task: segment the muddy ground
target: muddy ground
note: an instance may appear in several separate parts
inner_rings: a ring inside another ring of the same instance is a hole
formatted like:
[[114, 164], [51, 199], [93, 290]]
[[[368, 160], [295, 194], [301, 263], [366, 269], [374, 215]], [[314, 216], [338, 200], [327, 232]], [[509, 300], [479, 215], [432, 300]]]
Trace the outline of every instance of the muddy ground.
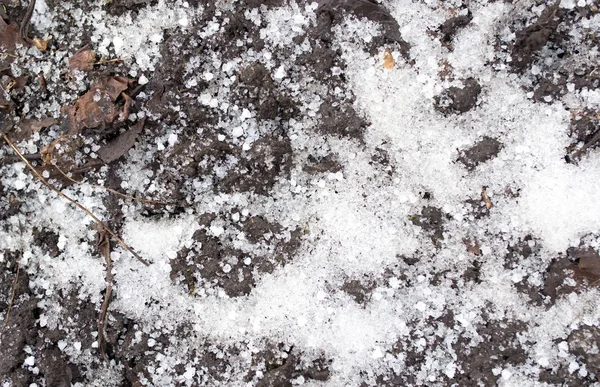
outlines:
[[[304, 113], [293, 95], [276, 86], [272, 72], [258, 64], [241, 69], [222, 102], [255, 108], [257, 119], [271, 122], [272, 128], [246, 153], [220, 139], [222, 111], [197, 103], [208, 84], [186, 85], [186, 64], [195, 58], [218, 56], [222, 61], [233, 60], [249, 50], [260, 51], [264, 45], [259, 27], [243, 16], [245, 11], [257, 7], [268, 9], [287, 4], [282, 0], [236, 2], [224, 13], [211, 2], [189, 0], [191, 8], [201, 4], [206, 10], [184, 34], [181, 29], [166, 31], [155, 70], [143, 72], [150, 82], [141, 85], [130, 73], [128, 61], [94, 64], [84, 70], [85, 78], [73, 81], [73, 73], [66, 69], [59, 75], [47, 80], [28, 70], [16, 75], [5, 55], [0, 65], [3, 86], [12, 85], [10, 93], [0, 100], [0, 124], [15, 144], [32, 139], [38, 151], [25, 154], [41, 172], [44, 158], [56, 155], [50, 146], [62, 137], [61, 167], [72, 172], [75, 179], [102, 180], [106, 187], [121, 191], [123, 183], [119, 170], [136, 140], [141, 149], [163, 136], [166, 127], [183, 126], [176, 146], [167, 152], [156, 153], [146, 167], [152, 171], [156, 188], [149, 199], [169, 202], [169, 206], [135, 202], [128, 208], [148, 218], [175, 217], [184, 212], [195, 196], [186, 182], [208, 175], [234, 157], [240, 162], [205, 183], [213, 193], [252, 193], [265, 196], [295, 168], [314, 175], [340, 172], [343, 167], [335, 154], [314, 154], [297, 164], [289, 138], [289, 121], [300, 120]], [[0, 381], [3, 386], [55, 386], [88, 385], [107, 368], [115, 386], [157, 385], [151, 380], [158, 358], [178, 347], [183, 363], [173, 365], [172, 375], [184, 375], [186, 360], [200, 365], [193, 385], [231, 385], [230, 375], [244, 373], [244, 381], [255, 386], [290, 386], [299, 382], [329, 384], [331, 358], [308, 357], [289, 344], [268, 340], [249, 358], [240, 358], [240, 347], [221, 345], [199, 337], [193, 327], [183, 324], [166, 333], [139, 336], [143, 323], [118, 312], [110, 312], [106, 328], [106, 361], [97, 352], [83, 359], [64, 351], [63, 343], [76, 342], [84, 348], [93, 348], [97, 335], [102, 293], [90, 298], [80, 294], [77, 286], [49, 294], [31, 283], [36, 274], [26, 267], [20, 269], [21, 251], [1, 248], [3, 259], [0, 274], [0, 309], [5, 317], [10, 304], [10, 316], [0, 324]], [[262, 245], [250, 264], [225, 273], [222, 262], [233, 257], [242, 261], [247, 253], [225, 244], [207, 230], [213, 221], [229, 215], [209, 212], [198, 215], [198, 223], [206, 228], [195, 231], [191, 245], [178, 251], [171, 263], [170, 279], [189, 294], [209, 294], [219, 288], [232, 298], [250, 295], [259, 276], [272, 273], [292, 261], [307, 232], [300, 225], [291, 231], [287, 239], [265, 239], [264, 235], [282, 233], [284, 227], [261, 216], [242, 215], [237, 227], [251, 243]], [[332, 43], [332, 28], [350, 14], [383, 24], [385, 32], [364, 49], [377, 53], [383, 48], [399, 51], [410, 66], [410, 46], [401, 36], [399, 26], [382, 5], [367, 1], [321, 1], [317, 11], [317, 24], [297, 38], [298, 44], [306, 39], [314, 49], [296, 57], [296, 65], [326, 86], [318, 113], [321, 121], [312, 135], [362, 141], [369, 122], [353, 105], [354, 99], [343, 75], [330, 69], [346, 67], [340, 53]], [[558, 99], [567, 92], [567, 84], [574, 84], [575, 90], [599, 88], [600, 73], [591, 68], [576, 68], [570, 60], [569, 28], [599, 11], [597, 5], [589, 4], [568, 10], [549, 4], [538, 19], [516, 16], [504, 26], [516, 35], [510, 45], [498, 43], [495, 67], [502, 65], [524, 79], [523, 88], [542, 104]], [[474, 328], [481, 340], [474, 344], [467, 336], [451, 343], [459, 370], [453, 378], [447, 377], [430, 385], [488, 386], [497, 384], [499, 368], [526, 364], [527, 355], [519, 338], [526, 327], [520, 320], [489, 320]], [[549, 308], [558, 300], [599, 281], [598, 253], [582, 245], [538, 266], [541, 285], [519, 284], [519, 290], [534, 305]], [[443, 316], [410, 327], [411, 337], [397, 342], [389, 353], [405, 357], [405, 370], [364, 376], [364, 385], [393, 386], [422, 385], [418, 376], [427, 360], [419, 339], [426, 338], [428, 351], [445, 350], [446, 344], [435, 332], [458, 324], [449, 310]], [[588, 368], [586, 375], [570, 372], [568, 363], [539, 373], [539, 383], [566, 386], [595, 385], [599, 374], [600, 329], [592, 326], [573, 330], [566, 339], [570, 353]], [[59, 236], [50, 228], [31, 228], [26, 219], [37, 216], [32, 210], [33, 194], [24, 195], [0, 184], [0, 226], [14, 234], [31, 232], [34, 250], [60, 260]], [[410, 269], [419, 265], [419, 257], [399, 256], [396, 265], [380, 278], [348, 278], [341, 288], [359, 305], [369, 304], [374, 289], [389, 275], [405, 277], [404, 287], [411, 287]], [[482, 89], [477, 79], [468, 78], [464, 88], [450, 88], [435, 98], [435, 109], [444, 115], [462, 114], [475, 108]], [[599, 118], [598, 111], [573, 112], [572, 134], [573, 148], [564, 150], [567, 162], [575, 162], [583, 155], [574, 146], [586, 144], [585, 153], [595, 149]], [[47, 52], [66, 51], [70, 57], [81, 48], [96, 46], [87, 32], [70, 21], [72, 13], [58, 11], [59, 39], [50, 40]], [[432, 246], [440, 246], [450, 217], [434, 205], [426, 205], [411, 217], [411, 222], [430, 238]], [[497, 155], [504, 145], [495, 138], [486, 137], [459, 152], [458, 161], [470, 172]], [[509, 268], [540, 258], [525, 234], [519, 243], [509, 246], [504, 265]], [[458, 277], [453, 273], [437, 272], [436, 281], [460, 288], [480, 281], [481, 262], [474, 258], [473, 265]], [[3, 37], [18, 33], [13, 27], [26, 13], [26, 2], [2, 0]], [[102, 9], [114, 17], [129, 12], [134, 19], [140, 10], [157, 2], [146, 0], [116, 0], [103, 2]], [[125, 217], [122, 198], [106, 194], [103, 202], [111, 228], [120, 235]], [[469, 15], [452, 18], [431, 33], [451, 49], [453, 35], [470, 24]], [[28, 120], [43, 121], [49, 118], [31, 115], [36, 106], [54, 103], [63, 108], [60, 117], [40, 124], [22, 124]], [[40, 323], [41, 304], [58, 303], [62, 308], [53, 329]], [[545, 55], [554, 57], [552, 78], [524, 74]], [[398, 173], [383, 147], [372, 155], [372, 162], [391, 177]], [[96, 93], [113, 93], [109, 105], [88, 107], [81, 99], [96, 86]], [[194, 34], [208, 22], [230, 20], [224, 29], [203, 40]], [[484, 201], [464, 199], [475, 219], [486, 217], [489, 211]], [[46, 165], [54, 184], [64, 189], [74, 184]], [[5, 143], [1, 167], [7, 168], [19, 161]], [[85, 12], [99, 7], [96, 1], [75, 2]], [[49, 10], [62, 9], [68, 1], [46, 0]], [[90, 157], [89, 144], [100, 144], [100, 158]], [[476, 243], [464, 242], [475, 257], [481, 254]], [[336, 87], [345, 91], [346, 99], [332, 99]], [[138, 132], [133, 142], [121, 134], [129, 130]], [[187, 347], [183, 342], [191, 337], [203, 345]], [[566, 278], [573, 278], [579, 285], [563, 287]], [[598, 36], [591, 36], [590, 46], [600, 45]], [[175, 377], [177, 385], [186, 385], [188, 379]], [[34, 22], [29, 36], [39, 36]], [[452, 68], [439, 77], [453, 78]], [[121, 119], [124, 111], [138, 119]], [[505, 55], [513, 56], [511, 62], [501, 62]], [[35, 365], [26, 360], [34, 354]], [[98, 249], [97, 260], [105, 260]]]

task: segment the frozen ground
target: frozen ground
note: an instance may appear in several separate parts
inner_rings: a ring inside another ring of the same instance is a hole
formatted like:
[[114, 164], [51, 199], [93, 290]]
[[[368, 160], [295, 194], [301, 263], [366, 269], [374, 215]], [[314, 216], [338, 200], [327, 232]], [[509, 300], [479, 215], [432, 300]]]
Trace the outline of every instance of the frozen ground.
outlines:
[[[45, 187], [5, 143], [0, 150], [0, 384], [6, 386], [598, 386], [600, 375], [600, 209], [595, 196], [600, 190], [600, 109], [600, 15], [597, 1], [496, 1], [322, 0], [310, 3], [280, 0], [166, 1], [135, 0], [37, 1], [29, 36], [51, 40], [43, 52], [20, 38], [18, 24], [25, 12], [27, 1], [2, 0], [0, 28], [1, 127], [44, 177], [104, 221], [150, 265], [146, 266], [114, 240], [109, 244], [114, 276], [105, 332], [97, 333], [107, 285], [106, 260], [93, 219]], [[114, 195], [98, 185], [140, 198], [165, 202], [169, 205], [141, 202]], [[87, 185], [64, 179], [56, 165]]]

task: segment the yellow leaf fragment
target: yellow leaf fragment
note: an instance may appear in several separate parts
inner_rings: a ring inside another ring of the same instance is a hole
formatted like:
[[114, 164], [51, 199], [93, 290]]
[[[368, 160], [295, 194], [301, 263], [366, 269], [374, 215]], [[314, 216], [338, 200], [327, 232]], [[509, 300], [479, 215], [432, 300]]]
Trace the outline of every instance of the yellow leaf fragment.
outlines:
[[391, 69], [394, 67], [395, 63], [394, 57], [389, 49], [385, 49], [383, 55], [383, 67], [387, 69]]
[[487, 209], [489, 210], [493, 205], [488, 195], [485, 187], [483, 187], [482, 190], [481, 195]]
[[33, 39], [33, 44], [42, 52], [46, 51], [48, 47], [48, 44], [50, 39], [41, 39], [36, 37], [36, 38]]

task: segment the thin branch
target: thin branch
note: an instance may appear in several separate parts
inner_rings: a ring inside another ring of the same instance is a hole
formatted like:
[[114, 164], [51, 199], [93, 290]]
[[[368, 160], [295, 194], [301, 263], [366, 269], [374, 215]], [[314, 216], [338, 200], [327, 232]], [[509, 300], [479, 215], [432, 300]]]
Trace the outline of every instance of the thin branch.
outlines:
[[585, 144], [578, 150], [573, 153], [572, 157], [575, 161], [579, 161], [580, 159], [587, 150], [589, 148], [595, 144], [596, 143], [600, 141], [600, 129], [592, 138], [592, 139]]
[[119, 237], [106, 225], [85, 207], [70, 197], [54, 187], [42, 176], [38, 172], [22, 154], [4, 133], [1, 135], [8, 144], [17, 154], [21, 159], [38, 179], [51, 190], [58, 194], [82, 210], [89, 216], [116, 240], [136, 258], [145, 265], [149, 266], [148, 262], [142, 258], [128, 245]]
[[139, 198], [127, 195], [113, 189], [106, 187], [89, 183], [83, 181], [79, 181], [69, 176], [60, 168], [56, 163], [51, 164], [67, 179], [72, 182], [76, 184], [83, 184], [99, 189], [103, 189], [119, 196], [125, 198], [142, 202], [147, 203], [163, 205], [170, 205], [174, 203], [168, 203], [154, 200], [150, 199]]
[[115, 63], [124, 61], [124, 59], [122, 58], [106, 59], [102, 57], [99, 61], [95, 62], [94, 65], [99, 65], [111, 63]]
[[112, 271], [112, 261], [110, 255], [110, 241], [108, 233], [104, 229], [99, 231], [99, 239], [97, 245], [101, 255], [105, 258], [106, 264], [106, 290], [98, 321], [98, 346], [100, 354], [105, 361], [108, 361], [105, 345], [106, 345], [105, 333], [107, 322], [107, 313], [111, 298], [113, 281], [114, 277]]

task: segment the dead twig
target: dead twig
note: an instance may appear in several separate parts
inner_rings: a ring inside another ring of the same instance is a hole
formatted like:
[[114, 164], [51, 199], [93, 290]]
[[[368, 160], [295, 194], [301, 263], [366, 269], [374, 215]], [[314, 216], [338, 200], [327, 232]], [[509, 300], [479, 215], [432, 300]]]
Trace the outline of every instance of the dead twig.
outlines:
[[175, 203], [168, 203], [154, 200], [150, 199], [139, 198], [124, 194], [115, 190], [110, 188], [81, 181], [76, 180], [71, 177], [60, 168], [58, 166], [56, 163], [51, 164], [67, 179], [72, 182], [76, 184], [82, 184], [87, 185], [91, 187], [99, 189], [103, 189], [116, 195], [120, 196], [124, 198], [138, 201], [146, 203], [156, 204], [163, 205], [170, 205]]
[[9, 52], [0, 52], [0, 55], [6, 55], [14, 58], [18, 58], [18, 56]]
[[17, 263], [17, 271], [14, 278], [12, 286], [11, 295], [7, 309], [7, 312], [5, 318], [5, 323], [8, 322], [9, 316], [11, 311], [15, 296], [16, 292], [16, 287], [18, 280], [20, 271], [20, 267], [23, 254], [23, 247], [22, 226], [20, 220], [19, 221], [20, 238], [20, 242], [19, 257]]
[[119, 237], [106, 225], [85, 207], [70, 197], [54, 187], [42, 176], [38, 172], [22, 154], [4, 133], [0, 132], [3, 138], [39, 180], [50, 189], [70, 202], [82, 210], [114, 238], [137, 259], [145, 265], [149, 266], [148, 262], [142, 258], [128, 245]]
[[111, 298], [113, 281], [114, 277], [112, 271], [112, 261], [110, 255], [110, 240], [109, 235], [106, 231], [106, 229], [100, 229], [98, 235], [97, 246], [101, 256], [103, 256], [106, 262], [106, 289], [104, 299], [102, 304], [98, 321], [98, 346], [101, 357], [106, 361], [108, 361], [105, 345], [106, 345], [105, 333], [107, 322], [107, 313]]
[[585, 144], [578, 150], [573, 153], [572, 158], [575, 161], [579, 161], [580, 159], [587, 150], [589, 148], [595, 144], [596, 143], [600, 141], [600, 129], [592, 138], [592, 139]]
[[99, 65], [111, 63], [123, 62], [125, 60], [122, 58], [106, 59], [102, 57], [101, 57], [99, 61], [95, 62], [94, 65]]
[[24, 16], [20, 24], [20, 36], [22, 40], [32, 45], [33, 41], [28, 35], [29, 35], [30, 22], [36, 5], [36, 0], [30, 0]]

